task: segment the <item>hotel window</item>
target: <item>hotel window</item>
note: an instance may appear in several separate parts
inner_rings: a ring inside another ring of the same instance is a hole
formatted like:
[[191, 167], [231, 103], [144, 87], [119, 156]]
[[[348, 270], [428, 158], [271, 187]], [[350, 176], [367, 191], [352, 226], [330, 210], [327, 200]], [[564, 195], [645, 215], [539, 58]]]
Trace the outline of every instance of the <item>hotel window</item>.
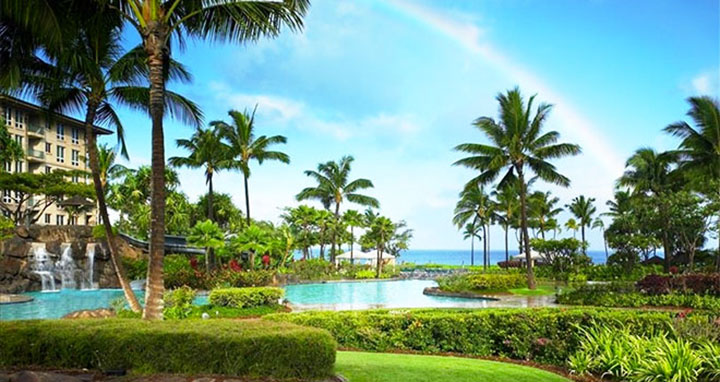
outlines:
[[72, 150], [71, 153], [71, 164], [74, 166], [79, 166], [79, 151], [75, 150]]
[[74, 216], [70, 216], [68, 220], [68, 224], [71, 225], [76, 225], [76, 217]]
[[5, 171], [9, 173], [10, 172], [12, 171], [12, 162], [9, 161], [4, 163], [4, 167]]
[[11, 193], [11, 191], [6, 191], [8, 190], [2, 192], [2, 201], [7, 204], [12, 202]]
[[47, 213], [44, 216], [44, 223], [46, 224], [50, 224], [51, 222], [51, 214]]
[[64, 215], [56, 215], [56, 225], [64, 225]]
[[72, 182], [75, 183], [79, 183], [79, 176], [77, 175], [73, 175], [72, 178]]
[[73, 127], [71, 131], [71, 139], [73, 144], [79, 144], [79, 129]]
[[5, 124], [8, 126], [12, 126], [12, 114], [13, 116], [12, 109], [9, 107], [5, 107], [4, 110], [4, 116]]
[[65, 148], [62, 146], [57, 146], [56, 149], [56, 158], [58, 163], [64, 163], [64, 156]]
[[45, 143], [45, 151], [47, 154], [51, 154], [51, 150], [52, 146], [51, 143]]
[[92, 217], [92, 215], [86, 215], [85, 218], [85, 225], [91, 225]]
[[24, 129], [25, 121], [25, 114], [18, 110], [15, 110], [15, 118], [14, 123], [15, 121], [15, 127], [19, 129]]
[[53, 169], [49, 166], [45, 166], [45, 172], [46, 174], [50, 174], [52, 170]]
[[15, 140], [22, 148], [23, 146], [24, 137], [20, 135], [16, 135], [15, 138]]
[[64, 140], [65, 134], [65, 132], [64, 125], [60, 124], [57, 124], [56, 129], [56, 138], [59, 140]]
[[15, 172], [18, 173], [22, 173], [23, 171], [23, 161], [16, 161], [15, 168]]

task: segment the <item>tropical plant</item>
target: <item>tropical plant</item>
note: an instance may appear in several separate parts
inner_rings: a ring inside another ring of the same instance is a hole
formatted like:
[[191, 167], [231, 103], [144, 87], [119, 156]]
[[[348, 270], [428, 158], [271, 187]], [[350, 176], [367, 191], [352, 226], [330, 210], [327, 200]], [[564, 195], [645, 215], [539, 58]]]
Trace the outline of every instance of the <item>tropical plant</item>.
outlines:
[[[717, 197], [720, 193], [720, 113], [717, 100], [707, 96], [701, 97], [692, 97], [688, 99], [691, 107], [687, 114], [693, 121], [696, 127], [694, 128], [685, 122], [677, 122], [666, 127], [665, 131], [682, 139], [679, 148], [675, 151], [680, 163], [679, 168], [699, 180], [699, 184], [709, 186], [701, 187], [701, 191]], [[716, 262], [716, 270], [720, 272], [720, 243], [718, 247]], [[720, 217], [717, 223], [717, 229], [720, 233]]]
[[354, 228], [359, 227], [363, 227], [364, 220], [362, 214], [355, 210], [347, 210], [343, 215], [343, 219], [346, 224], [350, 227], [350, 263], [354, 265], [354, 245], [355, 241]]
[[[462, 228], [465, 224], [471, 224], [481, 228], [482, 232], [483, 252], [483, 265], [486, 269], [489, 264], [488, 258], [489, 254], [489, 245], [488, 241], [489, 233], [489, 229], [494, 213], [494, 204], [482, 187], [478, 185], [468, 185], [459, 195], [460, 198], [456, 205], [454, 212], [453, 222], [458, 228]], [[474, 258], [471, 258], [471, 266], [474, 266]]]
[[609, 255], [608, 251], [607, 240], [605, 232], [605, 224], [601, 217], [599, 217], [594, 220], [592, 224], [592, 228], [596, 229], [600, 229], [603, 239], [603, 243], [606, 256], [606, 262]]
[[209, 219], [198, 223], [192, 228], [190, 235], [187, 238], [188, 243], [197, 247], [205, 248], [206, 252], [205, 261], [206, 269], [208, 272], [212, 270], [212, 267], [208, 256], [211, 250], [221, 248], [225, 245], [224, 238], [224, 234], [217, 224]]
[[[241, 230], [246, 224], [245, 219], [241, 210], [235, 206], [230, 195], [225, 193], [213, 193], [212, 212], [213, 221], [217, 223], [223, 230], [233, 232]], [[193, 224], [204, 220], [209, 219], [209, 195], [207, 194], [201, 196], [195, 205], [191, 217], [191, 223]]]
[[530, 223], [538, 229], [540, 236], [544, 241], [545, 237], [545, 232], [553, 229], [556, 224], [556, 216], [563, 212], [562, 208], [556, 206], [560, 198], [552, 196], [551, 192], [544, 192], [536, 191], [528, 197], [528, 211]]
[[295, 240], [302, 251], [302, 259], [305, 260], [310, 257], [310, 248], [317, 243], [316, 229], [317, 227], [316, 223], [319, 212], [317, 209], [306, 205], [301, 205], [295, 208], [286, 208], [285, 212], [282, 216], [283, 220], [289, 225], [295, 237]]
[[471, 266], [474, 265], [474, 242], [475, 238], [482, 242], [482, 237], [480, 234], [480, 227], [472, 222], [466, 224], [463, 233], [463, 240], [471, 239]]
[[232, 121], [232, 126], [222, 121], [214, 121], [210, 124], [216, 129], [229, 148], [229, 167], [239, 169], [243, 176], [245, 190], [246, 216], [247, 224], [250, 225], [250, 209], [248, 179], [251, 175], [250, 162], [255, 159], [260, 165], [265, 161], [273, 160], [285, 163], [291, 163], [288, 155], [282, 152], [268, 150], [272, 145], [285, 144], [288, 140], [283, 136], [278, 135], [269, 137], [264, 135], [255, 137], [255, 115], [256, 107], [251, 114], [246, 111], [242, 112], [231, 109], [228, 113]]
[[252, 224], [231, 240], [231, 244], [234, 249], [241, 252], [245, 252], [249, 253], [249, 269], [255, 269], [256, 255], [259, 254], [263, 254], [271, 250], [272, 237], [270, 233], [256, 224]]
[[456, 146], [455, 150], [472, 155], [454, 163], [481, 172], [469, 183], [482, 184], [489, 184], [499, 177], [501, 172], [505, 172], [498, 185], [499, 189], [514, 181], [519, 185], [521, 227], [526, 256], [528, 285], [530, 289], [535, 289], [535, 280], [531, 256], [528, 229], [527, 181], [529, 172], [533, 172], [539, 179], [562, 186], [569, 186], [569, 179], [557, 172], [555, 167], [549, 160], [577, 154], [581, 151], [577, 144], [557, 143], [560, 134], [554, 131], [542, 134], [542, 128], [551, 108], [549, 104], [540, 104], [533, 117], [532, 108], [535, 96], [531, 97], [526, 105], [517, 87], [504, 94], [500, 94], [496, 97], [500, 105], [500, 119], [496, 121], [488, 117], [480, 117], [473, 124], [491, 140], [490, 144], [467, 143]]
[[165, 208], [164, 181], [165, 163], [163, 129], [164, 104], [166, 99], [164, 74], [171, 58], [171, 36], [181, 43], [186, 36], [203, 39], [228, 40], [241, 42], [255, 41], [264, 36], [278, 36], [283, 25], [295, 30], [302, 28], [302, 18], [310, 3], [306, 0], [291, 0], [259, 2], [249, 2], [242, 0], [214, 1], [179, 0], [170, 2], [161, 0], [104, 0], [109, 7], [115, 10], [135, 29], [142, 40], [142, 45], [146, 53], [149, 67], [148, 77], [150, 85], [149, 107], [152, 123], [152, 201], [151, 205], [152, 221], [150, 243], [150, 261], [147, 284], [146, 303], [142, 318], [159, 320], [162, 316], [162, 299], [163, 293], [162, 270], [165, 228], [164, 213]]
[[380, 278], [384, 261], [383, 254], [386, 253], [387, 245], [395, 232], [396, 227], [390, 219], [382, 216], [375, 218], [362, 239], [360, 240], [364, 243], [364, 247], [373, 248], [376, 250], [376, 278]]
[[25, 157], [22, 147], [13, 137], [8, 131], [4, 119], [0, 116], [0, 166], [0, 172], [6, 171], [4, 164], [20, 160]]
[[567, 220], [565, 224], [565, 228], [569, 230], [572, 230], [574, 239], [579, 228], [579, 226], [577, 222], [574, 218], [571, 218]]
[[587, 254], [587, 242], [585, 236], [585, 227], [591, 225], [593, 221], [593, 216], [597, 210], [593, 203], [595, 202], [595, 198], [587, 198], [583, 195], [581, 195], [572, 200], [571, 204], [565, 205], [569, 210], [578, 220], [581, 231], [581, 239], [583, 246], [583, 253]]
[[518, 196], [518, 188], [515, 184], [511, 184], [490, 193], [494, 196], [496, 203], [497, 215], [496, 217], [498, 221], [502, 226], [504, 231], [505, 257], [505, 262], [509, 261], [509, 253], [508, 232], [511, 227], [516, 227], [518, 218], [519, 207]]
[[[330, 161], [318, 164], [317, 171], [311, 170], [304, 171], [306, 175], [313, 178], [318, 184], [316, 187], [307, 187], [295, 196], [298, 201], [309, 200], [319, 200], [327, 210], [334, 206], [334, 220], [336, 223], [340, 221], [340, 205], [344, 200], [363, 206], [379, 208], [379, 202], [375, 198], [358, 193], [359, 191], [375, 187], [369, 179], [361, 178], [350, 181], [349, 178], [352, 163], [355, 159], [351, 156], [343, 156], [339, 162]], [[331, 262], [334, 262], [337, 235], [333, 233], [331, 239]]]

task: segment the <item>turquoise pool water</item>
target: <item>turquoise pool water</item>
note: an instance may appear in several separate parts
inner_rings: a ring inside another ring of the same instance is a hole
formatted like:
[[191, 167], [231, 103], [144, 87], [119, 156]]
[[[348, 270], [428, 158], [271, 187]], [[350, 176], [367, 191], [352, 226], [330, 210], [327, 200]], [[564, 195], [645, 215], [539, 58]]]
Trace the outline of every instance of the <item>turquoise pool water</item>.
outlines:
[[[424, 280], [401, 280], [397, 281], [337, 282], [285, 286], [286, 296], [295, 310], [319, 309], [336, 310], [364, 309], [385, 307], [390, 308], [457, 307], [487, 307], [487, 301], [427, 296], [422, 294], [423, 288], [437, 285], [434, 281]], [[67, 289], [57, 292], [33, 292], [25, 294], [34, 298], [33, 302], [0, 305], [0, 320], [36, 319], [59, 318], [71, 312], [79, 310], [104, 308], [109, 307], [112, 300], [123, 297], [122, 291], [118, 289], [78, 290]], [[197, 304], [207, 304], [207, 297], [202, 296], [195, 299]], [[143, 291], [136, 291], [139, 298], [143, 297]]]

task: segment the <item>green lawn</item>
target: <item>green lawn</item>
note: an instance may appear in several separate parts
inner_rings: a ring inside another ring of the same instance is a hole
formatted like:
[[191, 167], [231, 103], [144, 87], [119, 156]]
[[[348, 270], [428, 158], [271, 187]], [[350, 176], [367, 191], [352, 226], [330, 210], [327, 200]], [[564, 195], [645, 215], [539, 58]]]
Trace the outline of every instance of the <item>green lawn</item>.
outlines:
[[506, 363], [465, 358], [434, 356], [381, 353], [351, 352], [338, 352], [335, 368], [336, 372], [347, 378], [351, 382], [431, 382], [442, 381], [465, 382], [518, 382], [522, 381], [545, 382], [568, 382], [569, 380], [555, 374], [543, 370]]
[[532, 290], [528, 288], [524, 288], [510, 289], [508, 291], [513, 294], [517, 295], [530, 296], [551, 295], [555, 293], [556, 290], [554, 285], [543, 284], [539, 284], [535, 290]]

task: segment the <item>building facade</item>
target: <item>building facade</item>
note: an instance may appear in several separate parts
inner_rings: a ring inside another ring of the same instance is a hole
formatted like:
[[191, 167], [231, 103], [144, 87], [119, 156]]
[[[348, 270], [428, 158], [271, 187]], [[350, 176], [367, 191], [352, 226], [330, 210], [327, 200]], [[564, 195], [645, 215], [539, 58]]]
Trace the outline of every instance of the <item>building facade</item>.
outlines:
[[[24, 159], [16, 162], [3, 164], [7, 172], [49, 173], [57, 169], [68, 171], [75, 170], [88, 171], [88, 176], [74, 176], [72, 181], [87, 183], [92, 181], [89, 175], [90, 170], [87, 157], [87, 142], [85, 135], [84, 122], [68, 116], [56, 114], [49, 118], [46, 111], [38, 106], [10, 96], [0, 94], [0, 113], [9, 132], [21, 146], [25, 154]], [[96, 225], [97, 212], [95, 208], [84, 211], [81, 216], [73, 216], [56, 203], [46, 208], [35, 224], [48, 225]], [[10, 204], [13, 200], [7, 191], [2, 191], [3, 202]], [[95, 130], [98, 135], [109, 135], [111, 131], [96, 126]]]

